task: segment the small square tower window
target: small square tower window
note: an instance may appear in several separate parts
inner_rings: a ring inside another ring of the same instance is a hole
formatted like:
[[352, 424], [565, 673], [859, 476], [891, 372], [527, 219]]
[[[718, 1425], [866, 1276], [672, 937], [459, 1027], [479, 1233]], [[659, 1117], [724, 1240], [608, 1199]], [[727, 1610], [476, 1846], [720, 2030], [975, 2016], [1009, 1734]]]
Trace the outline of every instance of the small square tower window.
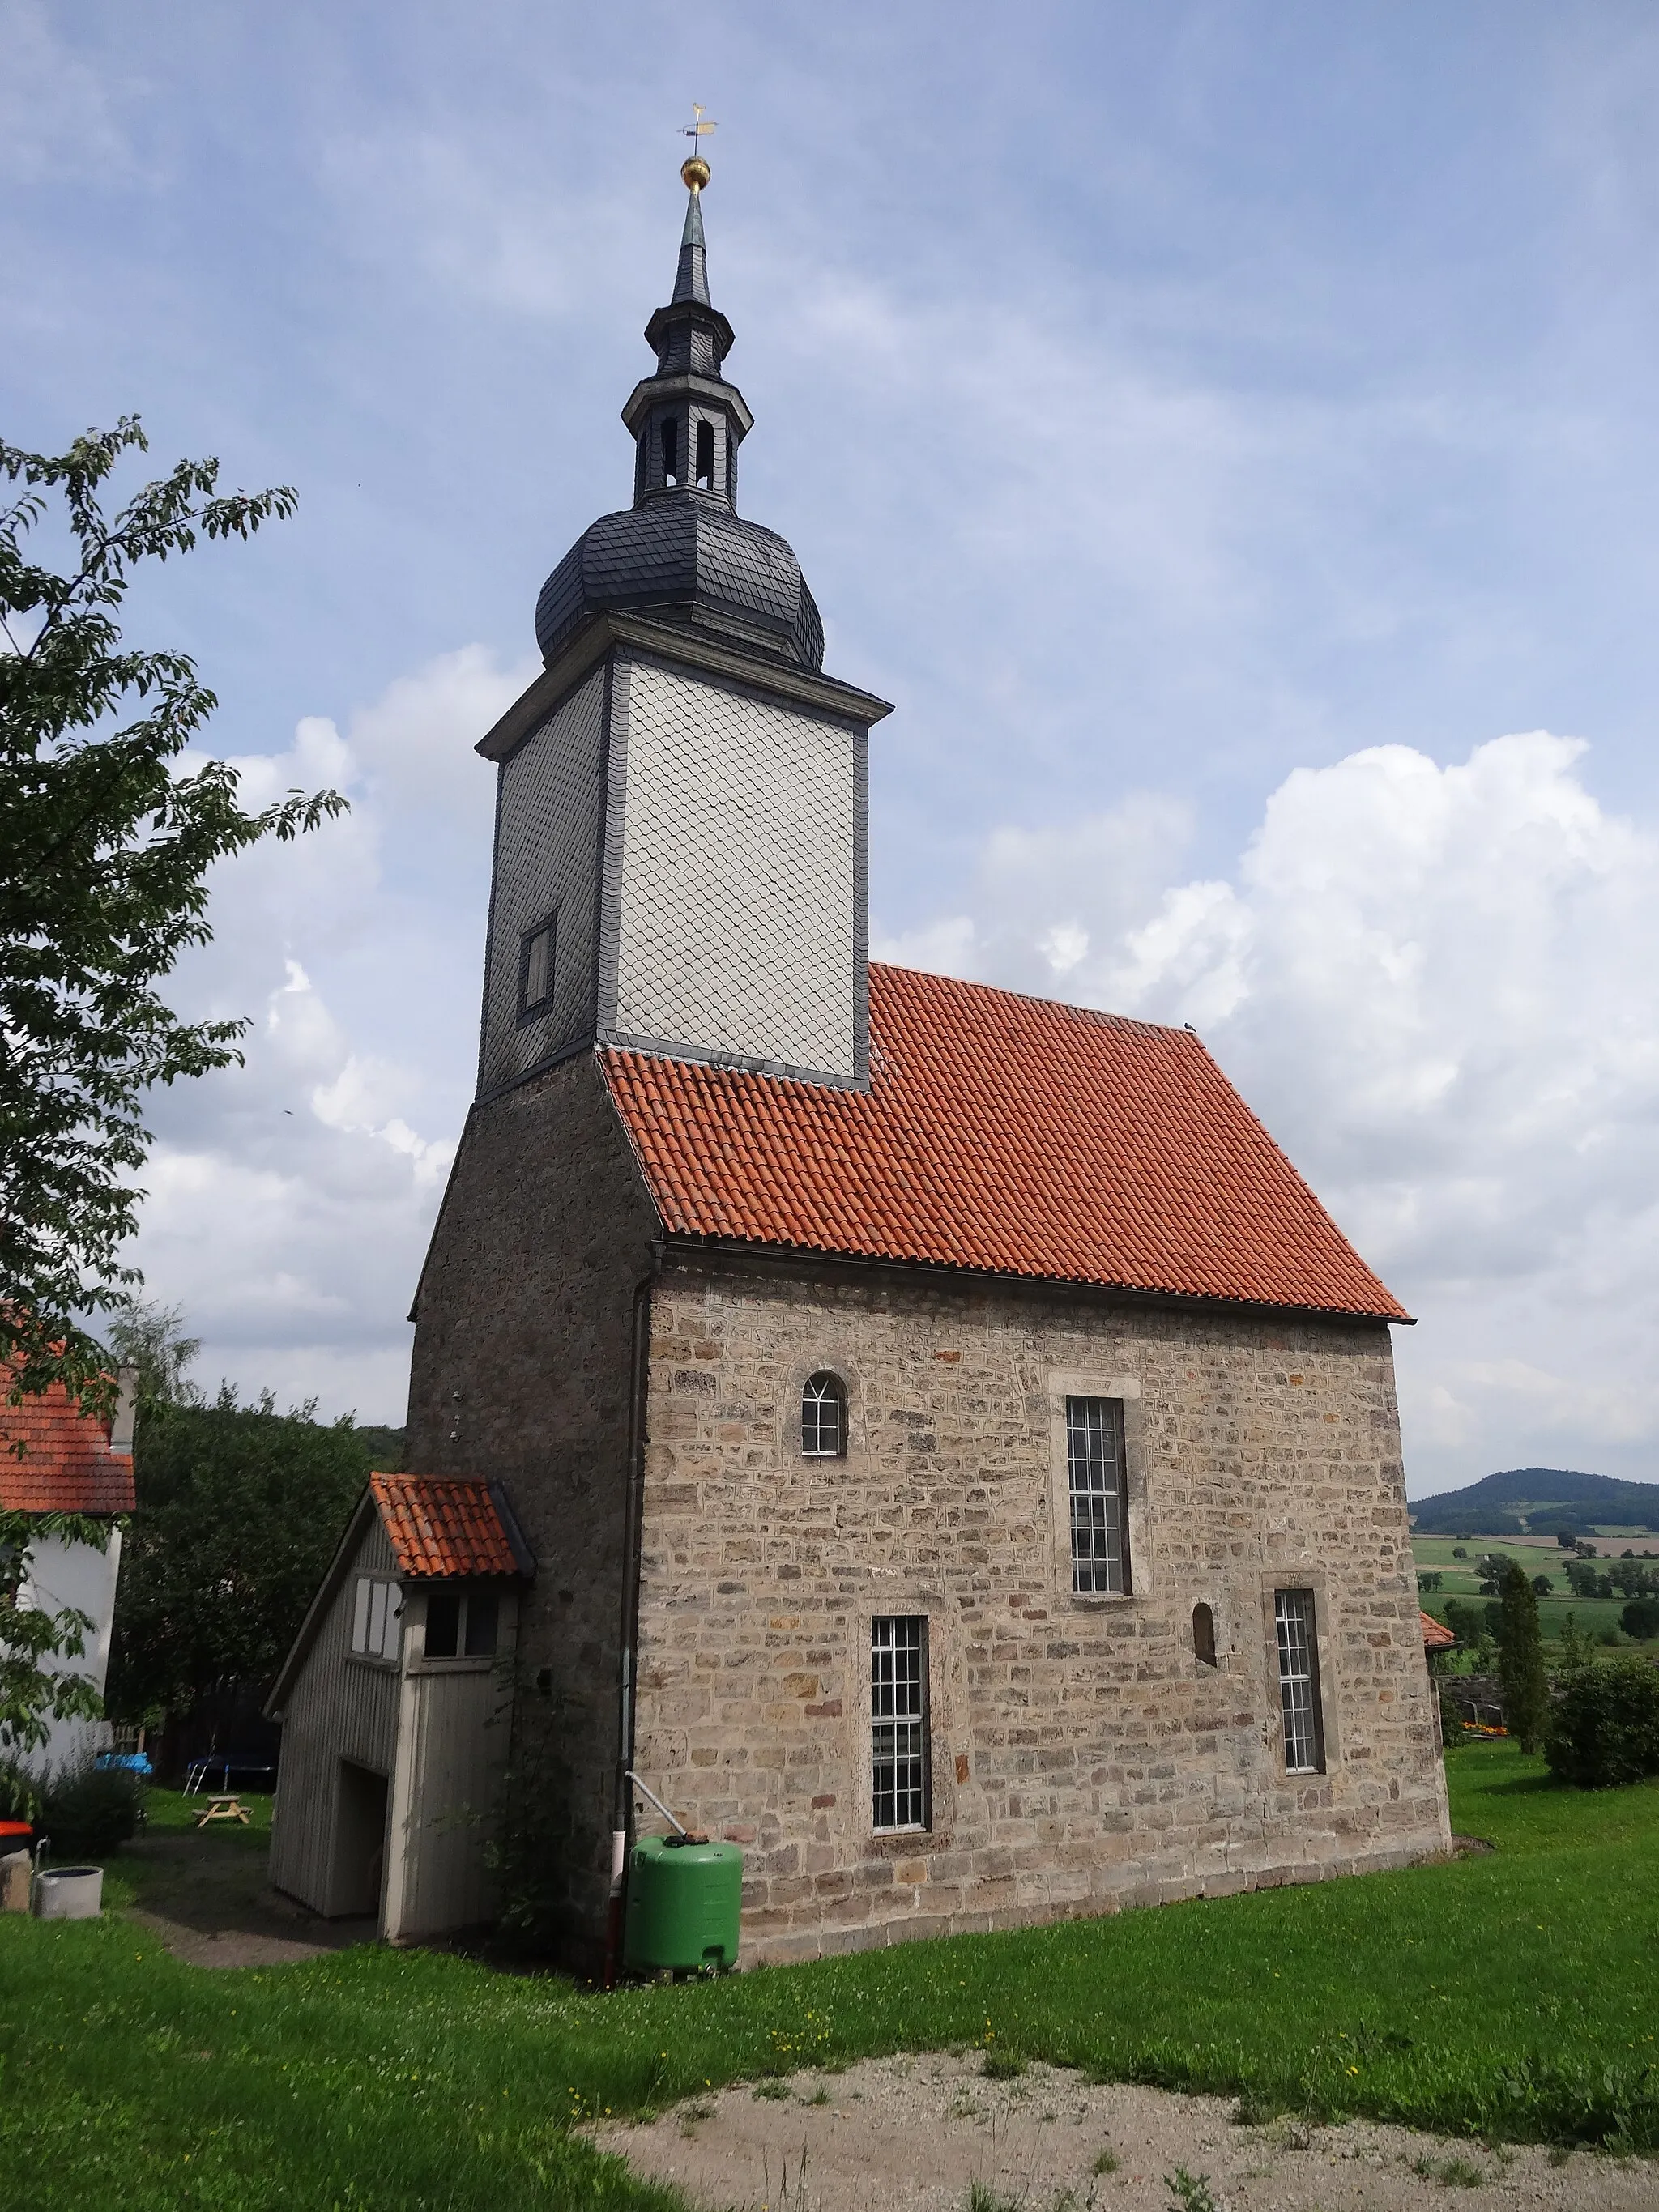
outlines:
[[554, 995], [556, 914], [550, 915], [521, 936], [519, 1021], [523, 1022], [541, 1017], [551, 1011]]

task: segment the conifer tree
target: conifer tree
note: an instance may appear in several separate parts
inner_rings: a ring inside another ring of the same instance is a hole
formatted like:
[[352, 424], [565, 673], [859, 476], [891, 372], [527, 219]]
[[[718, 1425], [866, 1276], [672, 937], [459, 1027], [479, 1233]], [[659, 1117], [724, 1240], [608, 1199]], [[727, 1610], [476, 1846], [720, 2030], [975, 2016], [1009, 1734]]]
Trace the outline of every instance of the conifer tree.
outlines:
[[1539, 1748], [1547, 1716], [1548, 1703], [1537, 1596], [1521, 1563], [1510, 1561], [1500, 1587], [1501, 1619], [1498, 1626], [1498, 1665], [1504, 1695], [1506, 1729], [1528, 1753]]

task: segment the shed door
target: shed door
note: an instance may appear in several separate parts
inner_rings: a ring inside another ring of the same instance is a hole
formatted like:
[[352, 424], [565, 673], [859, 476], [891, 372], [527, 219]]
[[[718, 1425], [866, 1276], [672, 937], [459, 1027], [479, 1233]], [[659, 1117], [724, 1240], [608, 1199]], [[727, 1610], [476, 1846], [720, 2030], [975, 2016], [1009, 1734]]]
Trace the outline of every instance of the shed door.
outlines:
[[353, 1762], [343, 1759], [338, 1764], [338, 1792], [329, 1911], [331, 1917], [347, 1917], [380, 1915], [384, 1878], [388, 1790], [386, 1778]]

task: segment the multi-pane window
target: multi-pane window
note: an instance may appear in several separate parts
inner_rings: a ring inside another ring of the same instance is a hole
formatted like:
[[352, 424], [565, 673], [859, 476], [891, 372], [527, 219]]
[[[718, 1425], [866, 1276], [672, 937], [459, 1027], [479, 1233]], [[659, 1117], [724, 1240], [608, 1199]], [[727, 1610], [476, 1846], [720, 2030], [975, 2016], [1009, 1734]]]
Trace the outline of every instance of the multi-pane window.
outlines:
[[844, 1455], [847, 1433], [845, 1391], [839, 1377], [827, 1371], [812, 1375], [803, 1389], [801, 1413], [801, 1447], [804, 1455], [836, 1457]]
[[927, 1801], [927, 1621], [923, 1617], [877, 1617], [872, 1624], [872, 1754], [873, 1826], [877, 1830], [925, 1829], [929, 1824]]
[[541, 1017], [551, 1009], [554, 994], [556, 915], [550, 915], [521, 937], [519, 1018], [522, 1021]]
[[500, 1598], [495, 1591], [434, 1589], [427, 1595], [423, 1650], [427, 1658], [492, 1656], [497, 1647]]
[[1275, 1591], [1275, 1615], [1285, 1765], [1290, 1773], [1317, 1773], [1324, 1770], [1324, 1759], [1314, 1592], [1304, 1588]]
[[1126, 1593], [1130, 1589], [1121, 1402], [1112, 1399], [1068, 1397], [1066, 1401], [1068, 1471], [1073, 1591], [1085, 1594]]
[[397, 1584], [378, 1577], [360, 1575], [356, 1583], [351, 1649], [357, 1654], [397, 1662], [401, 1647], [401, 1595]]

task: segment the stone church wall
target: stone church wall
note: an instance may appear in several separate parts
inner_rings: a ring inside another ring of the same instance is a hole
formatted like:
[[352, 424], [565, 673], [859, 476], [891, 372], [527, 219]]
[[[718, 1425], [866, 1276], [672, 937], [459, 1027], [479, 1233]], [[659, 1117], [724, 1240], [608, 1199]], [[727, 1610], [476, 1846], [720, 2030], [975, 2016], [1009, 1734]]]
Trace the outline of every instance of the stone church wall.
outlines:
[[594, 1060], [584, 1054], [477, 1108], [470, 1115], [417, 1296], [407, 1464], [422, 1474], [484, 1476], [502, 1480], [538, 1565], [521, 1616], [514, 1757], [535, 1767], [546, 1828], [545, 1895], [554, 1903], [571, 1957], [590, 1965], [605, 1919], [616, 1766], [635, 1287], [650, 1273], [655, 1220]]
[[[826, 1266], [816, 1282], [761, 1268], [700, 1273], [690, 1262], [665, 1273], [653, 1299], [640, 1634], [639, 1771], [683, 1817], [745, 1846], [745, 1955], [775, 1960], [1394, 1865], [1445, 1847], [1449, 1837], [1411, 1559], [1387, 1329], [1071, 1301], [1041, 1290], [977, 1291]], [[870, 1812], [869, 1623], [873, 1614], [925, 1614], [930, 1647], [932, 1832], [877, 1837]], [[1133, 1595], [1083, 1598], [1072, 1594], [1063, 1437], [1066, 1391], [1125, 1401]], [[1311, 1587], [1317, 1604], [1327, 1771], [1288, 1778], [1281, 1746], [1273, 1592]], [[824, 1367], [845, 1379], [851, 1439], [842, 1461], [803, 1458], [797, 1425], [803, 1382]], [[1213, 1607], [1218, 1666], [1194, 1656], [1193, 1606]]]

